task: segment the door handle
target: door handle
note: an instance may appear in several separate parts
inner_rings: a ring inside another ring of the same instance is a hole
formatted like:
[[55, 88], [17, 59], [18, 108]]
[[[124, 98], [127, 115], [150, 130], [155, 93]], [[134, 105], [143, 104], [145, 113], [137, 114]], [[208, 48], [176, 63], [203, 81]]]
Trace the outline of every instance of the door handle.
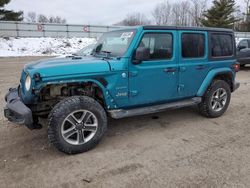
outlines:
[[206, 68], [206, 66], [204, 65], [197, 65], [196, 68], [197, 70], [201, 70]]
[[164, 72], [171, 73], [172, 72], [176, 72], [177, 69], [175, 68], [171, 68], [173, 67], [164, 69]]

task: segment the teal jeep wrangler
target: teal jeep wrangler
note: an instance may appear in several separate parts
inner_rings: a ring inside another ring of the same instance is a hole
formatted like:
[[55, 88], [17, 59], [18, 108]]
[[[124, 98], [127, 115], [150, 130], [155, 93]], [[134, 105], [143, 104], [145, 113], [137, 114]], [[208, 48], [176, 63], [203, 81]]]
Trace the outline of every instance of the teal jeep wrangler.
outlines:
[[71, 154], [84, 152], [96, 146], [103, 136], [107, 129], [107, 115], [116, 119], [139, 115], [154, 113], [167, 109], [177, 108], [186, 106], [197, 105], [202, 115], [211, 118], [219, 117], [226, 111], [230, 102], [231, 94], [240, 86], [235, 80], [235, 75], [240, 65], [236, 63], [236, 51], [234, 34], [232, 30], [211, 28], [198, 28], [155, 26], [139, 26], [130, 28], [107, 32], [100, 37], [90, 56], [71, 56], [64, 58], [57, 58], [39, 61], [28, 64], [23, 69], [19, 87], [11, 88], [5, 98], [7, 103], [4, 112], [9, 121], [24, 125], [31, 129], [41, 128], [38, 117], [48, 116], [48, 139], [61, 151]]

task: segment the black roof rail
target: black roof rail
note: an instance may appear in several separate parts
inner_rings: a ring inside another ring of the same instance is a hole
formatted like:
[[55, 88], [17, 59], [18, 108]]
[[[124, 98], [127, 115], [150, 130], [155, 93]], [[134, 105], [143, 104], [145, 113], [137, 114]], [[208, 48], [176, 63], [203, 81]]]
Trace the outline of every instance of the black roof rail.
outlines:
[[204, 31], [208, 31], [225, 32], [235, 32], [232, 29], [222, 28], [204, 27], [193, 27], [177, 26], [167, 26], [161, 25], [163, 26], [153, 25], [145, 25], [143, 26], [142, 26], [144, 30], [189, 30]]

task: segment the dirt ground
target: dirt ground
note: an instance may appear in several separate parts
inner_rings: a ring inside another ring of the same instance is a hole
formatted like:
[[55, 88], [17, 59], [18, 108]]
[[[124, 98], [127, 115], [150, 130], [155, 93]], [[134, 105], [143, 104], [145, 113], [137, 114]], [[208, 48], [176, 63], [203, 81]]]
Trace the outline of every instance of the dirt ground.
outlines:
[[39, 58], [29, 58], [0, 58], [0, 187], [60, 187], [64, 188], [75, 187], [144, 187], [250, 187], [250, 71], [250, 67], [246, 67], [238, 73], [237, 79], [241, 84], [240, 89], [233, 93], [229, 109], [222, 117], [215, 119], [208, 119], [199, 115], [196, 107], [168, 111], [156, 114], [160, 118], [156, 119], [150, 115], [119, 120], [110, 120], [107, 135], [96, 148], [86, 153], [71, 156], [58, 152], [53, 146], [48, 143], [46, 131], [46, 120], [42, 121], [45, 126], [42, 130], [31, 131], [26, 128], [9, 123], [3, 116], [4, 96], [8, 88], [18, 84], [22, 68], [25, 63]]

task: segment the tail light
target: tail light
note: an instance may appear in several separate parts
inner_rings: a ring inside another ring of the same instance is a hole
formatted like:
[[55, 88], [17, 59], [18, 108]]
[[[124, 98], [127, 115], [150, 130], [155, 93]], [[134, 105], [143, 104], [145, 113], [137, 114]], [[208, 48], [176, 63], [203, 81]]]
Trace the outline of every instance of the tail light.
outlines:
[[232, 69], [236, 72], [238, 72], [240, 69], [240, 64], [238, 63], [236, 63], [232, 65]]

